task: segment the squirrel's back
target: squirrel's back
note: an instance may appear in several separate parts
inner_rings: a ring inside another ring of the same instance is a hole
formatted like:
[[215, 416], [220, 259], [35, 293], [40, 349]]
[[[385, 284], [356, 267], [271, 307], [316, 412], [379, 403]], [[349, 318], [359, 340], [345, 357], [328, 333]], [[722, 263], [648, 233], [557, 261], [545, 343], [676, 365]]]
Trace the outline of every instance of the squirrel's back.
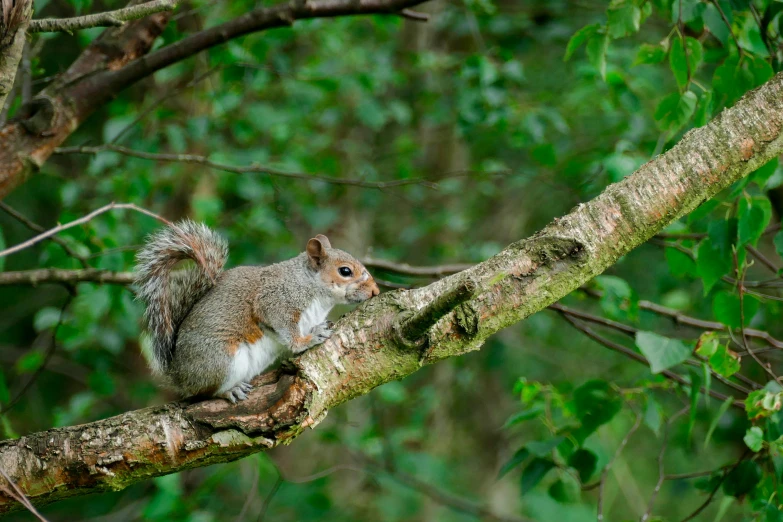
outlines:
[[[227, 260], [228, 250], [227, 244], [221, 237], [204, 225], [186, 220], [168, 226], [150, 236], [146, 244], [137, 254], [137, 269], [135, 281], [137, 288], [137, 298], [146, 303], [145, 320], [153, 338], [152, 366], [155, 371], [164, 372], [171, 362], [175, 347], [177, 330], [196, 302], [213, 287]], [[193, 260], [196, 266], [173, 272], [174, 267], [180, 260]]]

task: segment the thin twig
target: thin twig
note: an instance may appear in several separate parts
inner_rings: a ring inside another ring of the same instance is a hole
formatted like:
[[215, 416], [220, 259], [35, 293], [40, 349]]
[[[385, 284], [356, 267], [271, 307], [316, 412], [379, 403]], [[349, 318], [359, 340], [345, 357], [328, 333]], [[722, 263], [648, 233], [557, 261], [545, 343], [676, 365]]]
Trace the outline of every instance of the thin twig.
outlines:
[[[582, 320], [614, 329], [634, 338], [639, 331], [638, 329], [618, 322], [567, 307], [555, 302], [547, 308], [549, 308], [572, 317], [578, 318]], [[746, 395], [752, 391], [722, 376], [710, 368], [709, 370], [711, 375], [724, 384]], [[763, 386], [738, 373], [733, 376], [758, 390]], [[703, 362], [688, 359], [683, 363], [693, 366], [701, 367]]]
[[148, 2], [112, 11], [76, 17], [55, 19], [51, 18], [31, 20], [28, 29], [28, 33], [47, 32], [71, 32], [94, 27], [104, 27], [121, 26], [127, 21], [138, 19], [156, 13], [174, 9], [177, 5], [177, 0], [153, 0]]
[[779, 376], [773, 372], [769, 364], [764, 364], [755, 352], [751, 349], [746, 337], [745, 322], [745, 317], [744, 296], [745, 290], [743, 282], [745, 274], [745, 270], [739, 265], [737, 251], [733, 250], [733, 259], [738, 282], [737, 286], [739, 301], [740, 325], [741, 345], [751, 356], [778, 384], [783, 387], [783, 382]]
[[21, 504], [31, 513], [35, 516], [42, 522], [48, 522], [36, 509], [16, 483], [10, 478], [4, 470], [0, 466], [0, 474], [8, 483], [11, 489], [4, 487], [0, 488], [9, 496]]
[[[0, 208], [5, 212], [28, 228], [36, 232], [41, 233], [47, 231], [44, 227], [30, 220], [25, 216], [0, 200]], [[68, 255], [79, 261], [84, 268], [88, 268], [89, 266], [85, 258], [72, 249], [65, 240], [57, 237], [51, 237], [50, 240], [60, 246], [66, 253]]]
[[151, 217], [167, 225], [172, 224], [168, 220], [150, 211], [132, 204], [122, 203], [118, 204], [113, 202], [92, 212], [81, 218], [75, 220], [63, 225], [62, 224], [49, 230], [13, 247], [0, 251], [0, 258], [29, 247], [39, 242], [49, 238], [60, 232], [88, 222], [99, 215], [115, 209], [127, 209], [136, 211]]
[[731, 22], [728, 19], [720, 4], [717, 0], [712, 0], [712, 4], [716, 7], [722, 19], [728, 30], [729, 34], [733, 40], [740, 55], [743, 53], [742, 48], [739, 43], [737, 38], [734, 34]]
[[476, 503], [466, 500], [461, 497], [442, 490], [413, 476], [398, 470], [391, 470], [362, 454], [355, 454], [368, 468], [383, 472], [399, 484], [425, 495], [440, 504], [451, 509], [456, 512], [473, 516], [481, 520], [489, 520], [497, 522], [531, 522], [526, 518], [509, 515], [499, 515]]
[[[605, 338], [587, 326], [582, 324], [577, 320], [564, 313], [560, 313], [562, 317], [578, 330], [597, 342], [634, 360], [649, 367], [649, 361], [642, 355], [620, 344]], [[682, 385], [688, 385], [689, 383], [686, 379], [676, 373], [669, 370], [662, 370], [661, 375]], [[714, 390], [701, 387], [701, 392], [706, 393], [720, 400], [726, 400], [728, 396]], [[744, 410], [744, 403], [741, 401], [733, 401], [733, 406]]]
[[474, 265], [464, 263], [460, 263], [430, 266], [414, 266], [404, 263], [400, 263], [367, 257], [362, 259], [362, 263], [367, 267], [385, 270], [403, 275], [420, 276], [441, 277], [463, 271]]
[[603, 499], [606, 480], [611, 467], [618, 458], [632, 436], [639, 429], [643, 417], [639, 412], [635, 412], [635, 421], [634, 423], [623, 439], [610, 460], [603, 469], [599, 482], [599, 488], [597, 504], [597, 518], [598, 522], [603, 522], [604, 518], [603, 509]]
[[410, 185], [420, 185], [430, 188], [438, 188], [436, 183], [420, 178], [416, 178], [379, 182], [375, 182], [356, 179], [347, 179], [333, 178], [328, 176], [286, 171], [256, 164], [241, 166], [225, 164], [213, 161], [205, 156], [189, 154], [155, 153], [134, 150], [123, 146], [108, 144], [98, 146], [86, 146], [68, 147], [55, 149], [55, 153], [62, 154], [78, 153], [83, 154], [96, 154], [104, 152], [114, 152], [137, 158], [165, 162], [177, 162], [202, 165], [214, 169], [238, 174], [257, 173], [276, 177], [314, 181], [319, 181], [333, 184], [381, 189]]
[[224, 67], [222, 64], [218, 66], [213, 67], [203, 73], [198, 75], [182, 86], [171, 90], [153, 101], [150, 105], [146, 107], [129, 123], [116, 135], [112, 139], [109, 144], [113, 145], [118, 143], [131, 129], [163, 102], [179, 94], [186, 89], [194, 86]]
[[430, 19], [430, 14], [418, 12], [411, 9], [403, 9], [398, 13], [404, 18], [419, 22], [428, 22]]
[[260, 513], [259, 512], [258, 522], [263, 522], [264, 519], [271, 501], [281, 486], [284, 481], [282, 475], [278, 474], [276, 481], [272, 488], [269, 492], [264, 499]]
[[57, 334], [61, 325], [63, 324], [66, 312], [75, 295], [70, 291], [65, 301], [60, 310], [60, 315], [56, 324], [53, 329], [50, 343], [42, 362], [27, 381], [17, 393], [6, 405], [0, 408], [0, 414], [4, 414], [14, 407], [45, 369], [49, 361], [56, 351], [57, 341]]
[[721, 487], [723, 483], [730, 473], [739, 466], [739, 465], [747, 456], [750, 452], [750, 450], [746, 449], [738, 461], [730, 468], [724, 468], [724, 472], [706, 500], [692, 513], [680, 522], [688, 522], [697, 516], [710, 504]]
[[755, 258], [762, 264], [775, 274], [777, 275], [780, 269], [775, 263], [762, 254], [759, 250], [750, 245], [746, 245], [746, 248], [751, 254]]
[[678, 418], [690, 410], [690, 406], [687, 406], [676, 413], [667, 421], [664, 433], [664, 437], [658, 457], [658, 463], [659, 477], [653, 491], [646, 510], [640, 519], [640, 522], [646, 522], [650, 517], [657, 496], [665, 479], [664, 464], [664, 458], [668, 443], [672, 423]]

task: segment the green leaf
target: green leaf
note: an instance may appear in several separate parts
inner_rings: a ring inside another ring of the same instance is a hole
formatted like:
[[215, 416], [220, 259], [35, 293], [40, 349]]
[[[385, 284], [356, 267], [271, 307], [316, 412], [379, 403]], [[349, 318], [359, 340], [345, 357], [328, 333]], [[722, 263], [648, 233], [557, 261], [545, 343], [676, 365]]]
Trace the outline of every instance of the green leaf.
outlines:
[[661, 130], [675, 132], [682, 128], [691, 118], [695, 111], [698, 99], [693, 92], [687, 91], [681, 95], [678, 93], [671, 94], [663, 98], [657, 107], [655, 112], [654, 117], [658, 125]]
[[560, 436], [544, 441], [534, 441], [525, 445], [525, 448], [533, 455], [537, 457], [545, 457], [551, 453], [551, 451], [564, 441], [566, 437]]
[[527, 460], [530, 455], [529, 451], [523, 447], [518, 450], [501, 468], [498, 473], [497, 479], [501, 478], [510, 471], [526, 460]]
[[699, 100], [697, 109], [694, 115], [694, 127], [702, 127], [712, 119], [713, 109], [713, 91], [707, 91], [702, 94]]
[[750, 176], [751, 181], [757, 184], [760, 188], [764, 189], [767, 182], [775, 173], [779, 164], [778, 158], [774, 158], [755, 171]]
[[747, 460], [743, 461], [727, 475], [726, 479], [723, 484], [723, 490], [725, 494], [730, 496], [739, 497], [751, 491], [761, 479], [761, 471], [757, 463]]
[[520, 485], [521, 485], [521, 494], [524, 495], [533, 489], [555, 465], [551, 459], [539, 458], [535, 458], [526, 466], [522, 473]]
[[575, 390], [573, 396], [575, 413], [581, 423], [581, 427], [574, 435], [577, 440], [582, 441], [600, 426], [610, 421], [620, 410], [622, 406], [622, 402], [616, 390], [611, 387], [608, 382], [601, 380], [590, 380]]
[[522, 422], [533, 419], [539, 416], [543, 412], [543, 408], [536, 408], [534, 407], [515, 414], [509, 417], [502, 427], [505, 429]]
[[711, 423], [707, 432], [704, 443], [705, 447], [709, 445], [713, 434], [718, 425], [721, 418], [728, 410], [734, 402], [734, 398], [732, 396], [728, 396], [721, 405]]
[[634, 59], [632, 66], [643, 64], [654, 64], [661, 63], [666, 57], [667, 51], [662, 45], [654, 45], [645, 43], [640, 46]]
[[719, 334], [715, 332], [706, 332], [699, 337], [696, 348], [696, 354], [703, 357], [708, 358], [714, 354], [721, 342], [721, 338]]
[[689, 72], [687, 59], [685, 53], [685, 48], [681, 39], [675, 37], [670, 49], [669, 58], [670, 66], [678, 86], [682, 89], [688, 84], [690, 75]]
[[740, 46], [754, 55], [765, 58], [769, 56], [769, 52], [762, 38], [759, 26], [753, 17], [750, 12], [737, 13], [739, 29], [736, 33], [737, 40]]
[[626, 319], [635, 320], [639, 317], [638, 297], [629, 284], [624, 280], [615, 276], [599, 276], [594, 279], [598, 286], [603, 292], [600, 302], [602, 310], [610, 317], [616, 319]]
[[732, 248], [732, 243], [736, 235], [736, 220], [714, 220], [709, 223], [708, 232], [708, 237], [703, 240], [697, 248], [697, 270], [704, 286], [704, 296], [708, 293], [721, 277], [729, 272], [733, 267]]
[[755, 246], [764, 231], [768, 225], [772, 216], [772, 211], [771, 204], [768, 198], [764, 196], [755, 196], [751, 197], [741, 197], [738, 203], [739, 207], [738, 218], [738, 237], [739, 245], [749, 244]]
[[44, 355], [40, 352], [36, 351], [32, 351], [25, 354], [16, 361], [16, 369], [19, 374], [31, 373], [40, 368], [44, 360]]
[[739, 295], [725, 291], [721, 291], [716, 294], [713, 300], [713, 314], [715, 319], [728, 326], [739, 329], [742, 325], [741, 316], [741, 311], [744, 312], [744, 321], [746, 325], [749, 323], [758, 310], [760, 302], [754, 297], [746, 294], [743, 297], [742, 308], [741, 310]]
[[600, 28], [602, 27], [601, 24], [591, 24], [582, 28], [575, 33], [568, 42], [564, 58], [565, 62], [569, 60], [577, 49], [582, 45], [590, 38], [597, 33]]
[[724, 377], [730, 377], [736, 373], [741, 369], [739, 358], [736, 353], [732, 352], [725, 344], [721, 344], [717, 348], [714, 354], [710, 356], [709, 361], [710, 366], [715, 372]]
[[672, 43], [669, 55], [670, 63], [670, 67], [681, 90], [688, 85], [690, 79], [694, 76], [703, 59], [703, 50], [700, 42], [694, 38], [688, 37], [684, 41], [680, 38], [675, 38]]
[[743, 439], [748, 448], [755, 452], [759, 452], [763, 446], [764, 438], [763, 430], [757, 426], [753, 426], [747, 430], [745, 435]]
[[652, 332], [639, 331], [636, 335], [636, 345], [649, 361], [653, 373], [659, 373], [685, 361], [692, 354], [692, 349], [686, 345], [681, 341], [664, 337]]
[[595, 453], [585, 448], [580, 448], [571, 455], [568, 460], [568, 465], [576, 469], [583, 484], [587, 483], [595, 471], [598, 459]]
[[606, 56], [609, 44], [609, 34], [594, 34], [588, 41], [586, 50], [589, 62], [597, 69], [602, 79], [606, 80]]
[[690, 277], [697, 278], [698, 274], [696, 262], [691, 256], [675, 248], [665, 248], [665, 255], [669, 268], [670, 273], [677, 277]]
[[747, 397], [745, 401], [745, 407], [747, 414], [749, 420], [755, 420], [761, 418], [768, 417], [781, 410], [783, 403], [783, 392], [772, 392], [765, 389], [752, 391]]
[[611, 5], [607, 10], [607, 23], [609, 35], [614, 39], [632, 35], [639, 30], [641, 19], [641, 10], [631, 2]]
[[577, 502], [580, 498], [581, 487], [575, 477], [570, 473], [564, 470], [558, 470], [558, 479], [549, 487], [548, 492], [549, 496], [561, 503], [572, 503]]

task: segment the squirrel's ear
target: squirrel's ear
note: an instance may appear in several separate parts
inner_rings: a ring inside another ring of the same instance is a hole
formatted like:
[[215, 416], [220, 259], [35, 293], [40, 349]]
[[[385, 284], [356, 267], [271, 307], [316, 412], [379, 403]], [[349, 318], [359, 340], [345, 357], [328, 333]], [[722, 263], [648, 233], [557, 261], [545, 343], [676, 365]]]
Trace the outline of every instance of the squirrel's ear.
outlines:
[[[306, 251], [311, 264], [314, 267], [319, 267], [326, 258], [327, 257], [326, 248], [322, 241], [317, 237], [309, 240], [306, 247]], [[328, 240], [326, 240], [327, 244], [328, 246]]]
[[316, 234], [315, 239], [319, 240], [324, 248], [331, 248], [331, 245], [329, 240], [325, 235], [321, 234]]

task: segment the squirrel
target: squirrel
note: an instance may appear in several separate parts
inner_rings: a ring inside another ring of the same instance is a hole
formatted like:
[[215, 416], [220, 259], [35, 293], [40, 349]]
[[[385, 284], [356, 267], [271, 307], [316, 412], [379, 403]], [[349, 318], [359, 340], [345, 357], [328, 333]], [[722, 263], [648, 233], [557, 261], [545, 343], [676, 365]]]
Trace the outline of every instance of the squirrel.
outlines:
[[[226, 399], [233, 403], [245, 399], [252, 388], [250, 381], [281, 358], [291, 357], [327, 340], [333, 333], [327, 315], [337, 303], [359, 303], [379, 294], [378, 286], [363, 264], [346, 252], [332, 247], [327, 237], [320, 234], [308, 241], [304, 252], [293, 258], [267, 266], [242, 266], [223, 271], [229, 252], [226, 241], [205, 225], [186, 220], [168, 226], [150, 236], [137, 254], [136, 297], [146, 303], [145, 321], [152, 338], [151, 369], [184, 396], [212, 396]], [[177, 262], [187, 259], [194, 261], [196, 266], [183, 270], [172, 271]]]

